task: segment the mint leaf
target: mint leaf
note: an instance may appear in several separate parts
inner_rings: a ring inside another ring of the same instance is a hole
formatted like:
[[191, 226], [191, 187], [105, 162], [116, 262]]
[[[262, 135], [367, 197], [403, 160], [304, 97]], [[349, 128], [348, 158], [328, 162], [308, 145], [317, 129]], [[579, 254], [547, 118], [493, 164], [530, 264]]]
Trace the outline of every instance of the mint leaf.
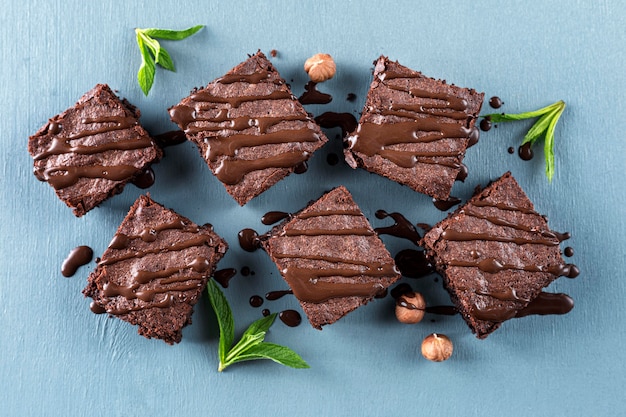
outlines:
[[530, 143], [531, 147], [543, 134], [544, 138], [544, 151], [546, 167], [545, 172], [549, 182], [551, 182], [553, 177], [555, 168], [554, 145], [554, 135], [556, 126], [566, 106], [565, 102], [561, 100], [538, 110], [516, 114], [498, 113], [490, 114], [482, 116], [495, 123], [521, 120], [540, 117], [529, 130], [522, 141], [522, 145]]
[[259, 359], [270, 359], [277, 363], [294, 368], [301, 369], [309, 368], [310, 366], [295, 352], [291, 349], [287, 347], [266, 342], [262, 342], [250, 348], [238, 357], [238, 362]]
[[219, 349], [219, 356], [220, 362], [225, 362], [227, 353], [229, 352], [234, 340], [234, 321], [230, 307], [226, 298], [213, 279], [210, 279], [207, 286], [207, 290], [210, 302], [216, 315], [220, 332]]
[[308, 364], [295, 352], [286, 347], [270, 343], [264, 342], [265, 337], [269, 329], [275, 321], [277, 314], [275, 313], [257, 320], [248, 327], [236, 345], [231, 348], [234, 338], [234, 321], [232, 317], [232, 312], [225, 297], [213, 279], [207, 284], [207, 290], [210, 301], [217, 317], [220, 330], [219, 353], [219, 362], [218, 371], [220, 372], [234, 363], [258, 359], [269, 359], [281, 364], [295, 368], [309, 368]]
[[196, 33], [204, 27], [204, 25], [196, 25], [198, 26], [191, 27], [187, 29], [178, 31], [174, 30], [160, 29], [154, 28], [142, 29], [143, 33], [152, 38], [155, 38], [169, 40], [181, 40], [186, 38]]
[[165, 69], [171, 71], [175, 71], [174, 63], [168, 51], [162, 47], [157, 39], [176, 40], [182, 40], [194, 34], [205, 26], [199, 25], [181, 31], [151, 28], [145, 29], [136, 28], [135, 31], [138, 44], [142, 58], [142, 62], [138, 74], [138, 82], [143, 92], [147, 96], [153, 84], [157, 64]]

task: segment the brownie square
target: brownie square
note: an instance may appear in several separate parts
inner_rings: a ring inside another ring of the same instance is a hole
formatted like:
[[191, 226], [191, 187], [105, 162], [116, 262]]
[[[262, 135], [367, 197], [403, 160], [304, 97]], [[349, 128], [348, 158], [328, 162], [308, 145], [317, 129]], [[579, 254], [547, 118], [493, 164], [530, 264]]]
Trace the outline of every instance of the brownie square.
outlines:
[[288, 86], [262, 52], [254, 55], [205, 87], [195, 91], [169, 110], [171, 118], [185, 133], [188, 139], [194, 142], [213, 173], [224, 185], [228, 193], [242, 206], [291, 173], [310, 158], [314, 151], [322, 146], [328, 140], [319, 127], [292, 94]]
[[191, 323], [193, 307], [204, 290], [208, 279], [214, 272], [218, 261], [222, 258], [228, 247], [226, 242], [215, 233], [210, 225], [201, 226], [153, 201], [149, 196], [140, 196], [131, 208], [99, 262], [97, 268], [88, 278], [88, 285], [82, 292], [93, 299], [92, 308], [94, 312], [104, 312], [140, 327], [138, 333], [146, 337], [162, 339], [169, 344], [177, 343], [181, 340], [183, 327]]
[[347, 139], [347, 147], [344, 151], [346, 161], [353, 169], [359, 167], [380, 175], [440, 200], [449, 198], [454, 182], [462, 171], [462, 163], [467, 147], [479, 140], [479, 130], [474, 126], [481, 108], [484, 94], [471, 89], [462, 88], [428, 77], [381, 56], [375, 63], [373, 78], [358, 127]]
[[107, 85], [99, 84], [83, 95], [73, 107], [52, 118], [29, 139], [28, 149], [34, 160], [34, 174], [39, 180], [48, 182], [55, 189], [56, 195], [71, 208], [76, 216], [80, 217], [110, 197], [121, 192], [126, 184], [140, 175], [153, 163], [161, 158], [162, 152], [139, 122], [140, 111], [125, 100], [120, 100]]
[[367, 303], [401, 277], [392, 258], [346, 188], [342, 186], [330, 191], [295, 215], [273, 228], [268, 238], [262, 239], [262, 246], [276, 264], [281, 274], [299, 301], [312, 326], [319, 329], [324, 325], [333, 323], [351, 311]]
[[507, 320], [514, 317], [541, 293], [542, 289], [560, 276], [575, 277], [578, 273], [577, 267], [564, 263], [558, 244], [568, 236], [550, 230], [545, 217], [536, 212], [532, 203], [508, 171], [426, 233], [422, 241], [426, 253], [444, 279], [444, 284], [457, 308], [473, 332], [480, 338], [485, 338]]

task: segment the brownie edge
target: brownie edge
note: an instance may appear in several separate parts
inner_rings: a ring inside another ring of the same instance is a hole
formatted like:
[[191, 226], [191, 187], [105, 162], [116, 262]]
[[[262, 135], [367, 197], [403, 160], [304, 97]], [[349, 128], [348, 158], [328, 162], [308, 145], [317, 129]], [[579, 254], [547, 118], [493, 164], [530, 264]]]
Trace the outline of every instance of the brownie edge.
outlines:
[[182, 328], [191, 323], [193, 307], [205, 289], [207, 281], [216, 269], [216, 265], [228, 249], [227, 243], [213, 231], [210, 225], [201, 226], [153, 201], [149, 196], [140, 196], [131, 208], [99, 262], [97, 268], [88, 278], [88, 284], [83, 291], [84, 295], [93, 298], [92, 311], [111, 315], [138, 326], [138, 333], [146, 337], [161, 339], [169, 344], [181, 342]]

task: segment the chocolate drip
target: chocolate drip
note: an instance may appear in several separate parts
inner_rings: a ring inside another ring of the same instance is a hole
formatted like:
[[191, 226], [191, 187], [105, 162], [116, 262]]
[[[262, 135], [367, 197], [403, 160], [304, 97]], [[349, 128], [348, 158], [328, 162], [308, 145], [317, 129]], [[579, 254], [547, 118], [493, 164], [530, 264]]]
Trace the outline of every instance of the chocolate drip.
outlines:
[[386, 234], [397, 237], [406, 239], [419, 246], [419, 242], [421, 237], [414, 225], [400, 213], [395, 212], [393, 213], [388, 213], [383, 210], [377, 210], [374, 215], [379, 219], [390, 217], [394, 220], [393, 226], [375, 228], [376, 234]]
[[113, 315], [122, 315], [127, 314], [134, 311], [138, 311], [147, 308], [167, 308], [172, 306], [173, 302], [173, 298], [170, 294], [166, 294], [163, 300], [157, 302], [153, 302], [147, 306], [138, 305], [126, 307], [120, 307], [116, 308], [112, 307], [106, 309], [106, 312]]
[[297, 311], [289, 309], [290, 310], [285, 310], [280, 312], [278, 316], [283, 323], [290, 327], [296, 327], [301, 324], [302, 319], [300, 314]]
[[[409, 93], [413, 97], [429, 100], [428, 104], [411, 105], [411, 110], [419, 113], [432, 114], [432, 110], [452, 110], [460, 112], [466, 112], [468, 104], [465, 99], [454, 95], [442, 92], [428, 91], [415, 87], [407, 89], [403, 87], [386, 83], [385, 85], [389, 88], [393, 90]], [[442, 112], [436, 114], [439, 115], [448, 117], [448, 113]], [[463, 119], [467, 118], [467, 114], [463, 113]]]
[[[200, 90], [189, 97], [197, 103], [211, 103], [209, 104], [222, 103], [228, 104], [233, 108], [238, 108], [242, 103], [263, 100], [276, 100], [287, 99], [291, 100], [293, 97], [288, 91], [278, 90], [273, 90], [270, 94], [262, 95], [243, 95], [231, 97], [220, 97], [212, 95], [208, 90]], [[175, 111], [173, 115], [171, 112], [172, 118], [177, 123], [187, 121], [185, 120], [178, 120]], [[177, 106], [172, 109], [175, 110]]]
[[151, 167], [147, 167], [132, 179], [132, 183], [137, 187], [141, 189], [146, 189], [150, 187], [154, 184], [155, 180], [155, 173]]
[[531, 143], [529, 142], [519, 147], [518, 153], [520, 158], [525, 161], [528, 161], [532, 159], [534, 155], [533, 151], [531, 148]]
[[162, 148], [170, 146], [174, 146], [183, 143], [187, 141], [187, 139], [184, 132], [180, 130], [173, 130], [154, 136], [154, 139], [158, 146]]
[[408, 293], [412, 293], [414, 291], [413, 290], [409, 284], [405, 283], [401, 283], [397, 285], [390, 291], [390, 295], [396, 300], [401, 296]]
[[302, 161], [294, 167], [294, 173], [297, 174], [302, 174], [308, 171], [308, 165], [307, 161]]
[[574, 254], [574, 249], [571, 247], [566, 247], [564, 250], [564, 255], [567, 257], [572, 257]]
[[238, 82], [241, 82], [253, 84], [257, 84], [268, 79], [270, 77], [270, 73], [264, 69], [255, 72], [251, 74], [232, 74], [226, 75], [218, 79], [217, 82], [223, 84], [230, 84]]
[[288, 229], [283, 231], [284, 236], [315, 236], [338, 235], [372, 236], [376, 233], [368, 228], [362, 227], [364, 228], [354, 228], [332, 229], [318, 229], [314, 228], [298, 230], [299, 229]]
[[523, 317], [530, 315], [546, 315], [559, 314], [557, 315], [565, 314], [571, 311], [574, 306], [574, 302], [572, 298], [565, 294], [559, 293], [550, 293], [542, 292], [523, 309], [517, 312], [515, 316], [516, 318]]
[[518, 245], [531, 244], [536, 244], [550, 246], [555, 246], [559, 244], [559, 242], [552, 239], [546, 239], [542, 238], [530, 239], [518, 237], [509, 237], [493, 235], [488, 233], [482, 233], [464, 232], [451, 229], [447, 229], [440, 235], [444, 240], [453, 241], [476, 241], [474, 240], [492, 241], [506, 243], [514, 243]]
[[464, 182], [468, 175], [468, 169], [466, 165], [462, 163], [461, 162], [459, 173], [458, 172], [456, 179], [455, 177], [455, 181]]
[[249, 304], [253, 307], [257, 308], [261, 306], [262, 306], [263, 302], [264, 302], [263, 298], [257, 295], [252, 295], [249, 300]]
[[449, 196], [447, 199], [443, 200], [444, 199], [439, 199], [433, 198], [433, 205], [438, 209], [441, 211], [445, 211], [449, 210], [456, 205], [457, 205], [462, 201], [458, 198], [453, 196]]
[[450, 316], [458, 314], [459, 312], [457, 308], [453, 306], [442, 305], [440, 306], [428, 306], [423, 309], [427, 313], [435, 314], [440, 315], [448, 315]]
[[501, 107], [503, 103], [501, 99], [499, 97], [495, 96], [494, 96], [490, 98], [489, 103], [489, 104], [492, 108], [497, 109]]
[[260, 242], [260, 237], [256, 231], [252, 229], [247, 228], [242, 230], [238, 233], [238, 240], [241, 248], [249, 252], [253, 252], [260, 248], [261, 240]]
[[321, 127], [325, 128], [329, 128], [340, 127], [342, 131], [342, 137], [346, 137], [350, 133], [356, 130], [358, 123], [354, 115], [350, 113], [344, 113], [326, 112], [314, 118], [315, 120]]
[[54, 137], [48, 149], [34, 156], [34, 160], [42, 160], [51, 156], [71, 153], [79, 155], [90, 155], [112, 151], [135, 150], [152, 146], [152, 140], [146, 137], [142, 137], [132, 140], [124, 140], [116, 142], [109, 142], [96, 145], [71, 145], [70, 141], [78, 138], [64, 138]]
[[317, 211], [311, 210], [299, 214], [298, 217], [300, 219], [307, 219], [315, 217], [328, 216], [340, 215], [355, 216], [361, 216], [362, 213], [358, 210], [329, 210]]
[[266, 213], [262, 216], [261, 221], [264, 225], [271, 225], [276, 223], [287, 218], [289, 218], [292, 216], [288, 213], [279, 211], [271, 211]]
[[293, 294], [293, 290], [279, 290], [277, 291], [271, 291], [265, 294], [265, 298], [268, 300], [272, 301], [277, 300], [283, 297], [283, 296]]
[[61, 268], [62, 275], [65, 277], [70, 277], [74, 275], [80, 266], [84, 265], [88, 263], [92, 260], [93, 255], [93, 251], [90, 247], [86, 246], [78, 246], [71, 251], [68, 256], [63, 262]]
[[118, 116], [101, 116], [103, 117], [91, 118], [84, 118], [80, 121], [85, 125], [92, 124], [100, 124], [113, 123], [112, 125], [102, 126], [95, 129], [83, 130], [73, 134], [70, 134], [68, 138], [70, 140], [77, 139], [85, 137], [120, 130], [126, 130], [138, 124], [136, 117]]
[[492, 123], [490, 117], [486, 117], [482, 119], [479, 124], [481, 130], [486, 132], [490, 130], [492, 126]]
[[107, 312], [105, 308], [98, 304], [94, 301], [93, 300], [90, 304], [90, 310], [95, 314], [103, 314]]
[[494, 274], [506, 270], [519, 270], [529, 272], [549, 273], [558, 276], [564, 276], [570, 278], [574, 278], [579, 275], [579, 270], [575, 265], [569, 264], [564, 264], [547, 266], [531, 264], [529, 265], [522, 265], [506, 264], [494, 258], [485, 258], [479, 262], [475, 262], [455, 260], [451, 260], [449, 263], [450, 266], [463, 267], [476, 267], [484, 272]]
[[135, 235], [128, 235], [117, 232], [107, 248], [122, 250], [128, 248], [131, 240], [140, 239], [145, 242], [153, 242], [157, 239], [158, 233], [167, 230], [181, 230], [188, 232], [197, 233], [200, 228], [188, 225], [180, 219], [177, 219], [171, 222], [156, 225], [142, 229], [140, 233]]
[[469, 207], [467, 207], [460, 212], [472, 217], [486, 220], [493, 224], [531, 233], [538, 233], [542, 236], [550, 239], [554, 239], [558, 242], [562, 241], [559, 237], [563, 234], [546, 230], [539, 230], [535, 227], [528, 226], [524, 224], [509, 221], [501, 217], [485, 215], [476, 211]]
[[317, 83], [310, 81], [305, 85], [305, 92], [298, 99], [299, 102], [304, 105], [313, 104], [329, 104], [332, 100], [332, 96], [328, 94], [320, 92], [316, 89]]
[[269, 309], [263, 309], [262, 311], [262, 315], [265, 317], [269, 316], [271, 313]]
[[402, 275], [411, 278], [421, 278], [431, 274], [436, 271], [434, 267], [426, 258], [424, 252], [411, 249], [404, 249], [397, 253], [394, 259], [396, 264]]
[[213, 279], [220, 284], [223, 288], [227, 288], [231, 279], [236, 275], [236, 269], [232, 268], [227, 268], [225, 269], [218, 270], [214, 272]]
[[493, 203], [486, 200], [477, 200], [472, 202], [473, 205], [477, 207], [492, 207], [497, 208], [501, 210], [512, 211], [518, 211], [524, 214], [531, 214], [539, 216], [541, 215], [535, 211], [531, 208], [529, 208], [518, 206], [509, 205], [504, 203]]

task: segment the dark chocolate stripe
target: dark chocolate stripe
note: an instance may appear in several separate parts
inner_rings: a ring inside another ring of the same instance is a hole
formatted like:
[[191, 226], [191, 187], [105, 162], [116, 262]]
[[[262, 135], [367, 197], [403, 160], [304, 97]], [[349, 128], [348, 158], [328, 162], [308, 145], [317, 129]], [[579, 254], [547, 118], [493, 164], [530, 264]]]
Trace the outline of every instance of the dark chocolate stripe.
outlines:
[[[351, 260], [343, 258], [337, 257], [318, 255], [289, 254], [279, 253], [272, 253], [272, 257], [279, 259], [301, 259], [322, 261], [330, 263], [343, 263], [352, 265], [369, 266], [374, 264], [366, 261], [356, 260]], [[378, 267], [383, 267], [382, 262]]]
[[295, 130], [282, 130], [262, 135], [245, 135], [243, 134], [230, 136], [226, 139], [219, 139], [211, 141], [209, 145], [209, 150], [206, 157], [211, 161], [215, 161], [221, 156], [234, 156], [237, 150], [246, 147], [253, 147], [271, 144], [299, 143], [302, 142], [316, 142], [320, 139], [317, 133], [306, 128]]
[[264, 69], [250, 74], [231, 74], [225, 75], [217, 80], [216, 82], [222, 84], [231, 84], [237, 82], [242, 82], [252, 84], [257, 84], [269, 78], [271, 73]]
[[474, 241], [478, 240], [487, 241], [493, 241], [505, 243], [514, 243], [518, 245], [531, 244], [536, 244], [550, 246], [558, 246], [560, 242], [549, 239], [538, 238], [536, 239], [530, 239], [515, 237], [507, 237], [494, 235], [487, 233], [483, 233], [463, 232], [451, 229], [446, 229], [441, 235], [442, 239], [450, 241]]
[[156, 240], [159, 232], [166, 230], [173, 230], [171, 229], [183, 230], [186, 232], [199, 232], [199, 227], [187, 225], [182, 219], [176, 219], [174, 221], [144, 228], [139, 234], [133, 235], [128, 235], [121, 233], [116, 233], [109, 245], [108, 248], [115, 249], [123, 249], [127, 248], [131, 240], [140, 238], [143, 242], [152, 242]]
[[300, 230], [296, 229], [287, 229], [283, 231], [282, 235], [291, 237], [296, 236], [316, 236], [339, 235], [345, 236], [349, 235], [358, 236], [374, 236], [375, 232], [368, 228], [354, 228], [332, 229], [304, 229]]
[[[148, 306], [138, 305], [126, 307], [109, 307], [105, 309], [106, 313], [114, 315], [122, 315], [127, 314], [131, 312], [142, 310], [148, 308], [167, 308], [173, 306], [173, 298], [171, 294], [166, 294], [163, 300], [156, 302], [152, 302]], [[97, 314], [101, 311], [95, 307]], [[94, 310], [94, 307], [91, 308]]]
[[240, 183], [245, 175], [253, 171], [261, 170], [271, 168], [291, 168], [299, 163], [308, 159], [309, 153], [305, 151], [293, 151], [269, 157], [251, 160], [233, 159], [223, 159], [220, 163], [219, 167], [215, 170], [215, 174], [224, 184], [233, 185]]
[[307, 219], [315, 217], [330, 216], [338, 215], [357, 216], [362, 216], [362, 211], [355, 209], [353, 210], [319, 210], [315, 211], [315, 210], [308, 211], [298, 214], [298, 219]]
[[97, 129], [83, 130], [73, 134], [69, 135], [69, 139], [76, 139], [119, 130], [126, 130], [138, 124], [137, 118], [128, 116], [103, 116], [95, 118], [84, 118], [80, 121], [84, 124], [109, 123], [113, 123], [113, 125], [103, 126]]
[[211, 236], [202, 235], [198, 236], [195, 236], [187, 240], [179, 242], [169, 246], [161, 248], [145, 249], [147, 250], [136, 251], [122, 255], [101, 260], [99, 266], [116, 264], [115, 263], [135, 258], [140, 258], [148, 255], [153, 254], [177, 251], [197, 246], [200, 246], [205, 244], [210, 246], [212, 244], [212, 240]]
[[538, 233], [547, 238], [553, 238], [558, 242], [559, 240], [555, 233], [547, 230], [539, 230], [535, 227], [527, 226], [523, 224], [519, 223], [511, 222], [501, 217], [495, 216], [488, 216], [471, 209], [471, 207], [466, 207], [460, 211], [471, 217], [482, 219], [487, 221], [495, 225], [507, 227], [527, 232], [534, 233]]
[[54, 137], [48, 149], [34, 156], [34, 160], [41, 160], [53, 155], [58, 155], [70, 153], [81, 155], [90, 155], [115, 150], [131, 150], [140, 149], [153, 146], [152, 140], [146, 136], [135, 140], [124, 140], [120, 141], [88, 146], [84, 145], [71, 145], [69, 142], [74, 139]]
[[141, 171], [137, 167], [127, 165], [113, 166], [92, 165], [86, 166], [64, 166], [60, 165], [43, 169], [40, 168], [36, 169], [35, 174], [40, 180], [49, 182], [55, 189], [62, 189], [74, 185], [82, 178], [101, 179], [105, 179], [113, 181], [119, 181], [126, 180]]
[[222, 97], [216, 96], [205, 90], [202, 90], [195, 93], [190, 96], [191, 100], [200, 103], [226, 103], [235, 108], [239, 107], [242, 103], [247, 102], [265, 100], [295, 99], [288, 91], [280, 90], [273, 90], [270, 94], [262, 95], [244, 95], [232, 97]]
[[[200, 274], [208, 270], [210, 265], [208, 259], [203, 257], [196, 257], [193, 261], [186, 265], [172, 267], [156, 271], [149, 271], [143, 270], [135, 271], [132, 275], [135, 282], [139, 284], [146, 284], [156, 279], [162, 279], [159, 284], [167, 284], [186, 281], [194, 279], [200, 279], [204, 276]], [[181, 272], [186, 269], [191, 269], [192, 271], [198, 273], [191, 276], [183, 276], [171, 278], [173, 275]]]
[[556, 276], [564, 276], [571, 277], [573, 265], [568, 264], [564, 264], [548, 266], [532, 264], [528, 265], [516, 265], [503, 263], [495, 258], [486, 258], [479, 262], [452, 260], [448, 262], [448, 266], [459, 267], [475, 267], [481, 270], [481, 271], [494, 274], [506, 270], [518, 270], [536, 273], [549, 273]]

